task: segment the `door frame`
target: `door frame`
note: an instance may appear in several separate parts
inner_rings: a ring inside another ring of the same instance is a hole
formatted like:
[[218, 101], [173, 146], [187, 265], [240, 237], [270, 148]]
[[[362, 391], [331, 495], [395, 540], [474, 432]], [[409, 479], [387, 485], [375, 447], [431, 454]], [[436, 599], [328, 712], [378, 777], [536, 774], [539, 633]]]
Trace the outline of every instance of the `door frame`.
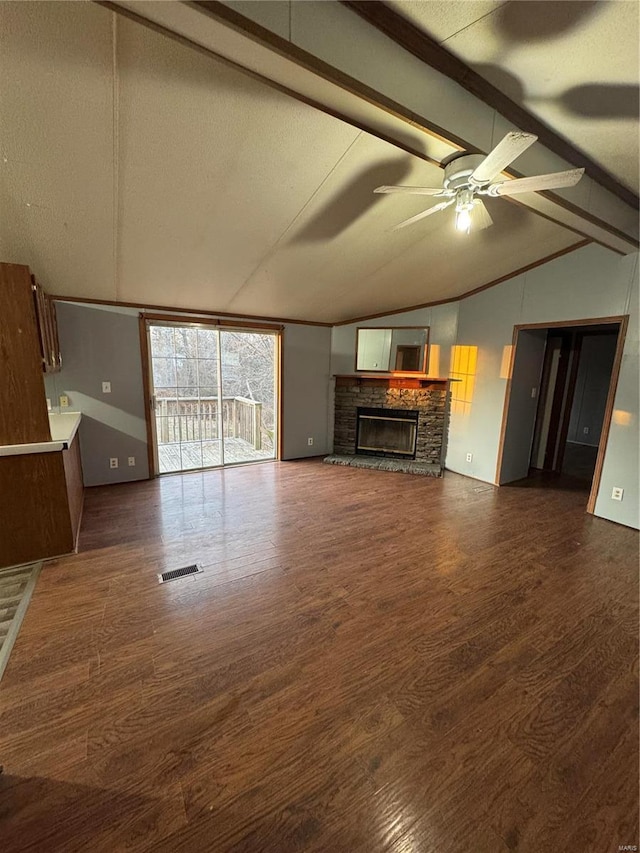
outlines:
[[599, 489], [609, 433], [628, 323], [630, 315], [619, 315], [615, 316], [514, 325], [510, 360], [499, 442], [495, 480], [496, 484], [500, 485], [500, 479], [512, 384], [512, 375], [518, 341], [519, 331], [535, 329], [547, 329], [608, 324], [618, 324], [618, 337], [606, 403], [595, 468], [586, 509], [588, 513], [593, 514]]
[[[155, 422], [151, 389], [151, 357], [149, 349], [148, 329], [151, 324], [162, 323], [181, 326], [188, 325], [201, 325], [218, 327], [230, 331], [266, 331], [274, 333], [276, 368], [275, 388], [277, 396], [276, 405], [276, 433], [274, 445], [275, 452], [274, 461], [279, 461], [282, 456], [282, 381], [283, 359], [283, 339], [284, 325], [272, 323], [261, 323], [250, 321], [222, 319], [193, 315], [144, 312], [139, 313], [139, 330], [147, 441], [147, 454], [149, 470], [149, 480], [159, 476], [156, 464], [155, 443]], [[253, 463], [233, 463], [239, 465]]]

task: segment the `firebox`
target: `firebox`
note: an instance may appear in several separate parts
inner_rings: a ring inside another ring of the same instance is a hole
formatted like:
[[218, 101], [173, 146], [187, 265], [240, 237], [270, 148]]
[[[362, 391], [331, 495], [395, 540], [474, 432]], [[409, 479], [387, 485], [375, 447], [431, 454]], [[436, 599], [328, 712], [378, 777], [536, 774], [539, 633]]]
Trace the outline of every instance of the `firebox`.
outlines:
[[356, 454], [394, 458], [415, 458], [419, 411], [415, 410], [409, 410], [357, 407], [356, 437]]

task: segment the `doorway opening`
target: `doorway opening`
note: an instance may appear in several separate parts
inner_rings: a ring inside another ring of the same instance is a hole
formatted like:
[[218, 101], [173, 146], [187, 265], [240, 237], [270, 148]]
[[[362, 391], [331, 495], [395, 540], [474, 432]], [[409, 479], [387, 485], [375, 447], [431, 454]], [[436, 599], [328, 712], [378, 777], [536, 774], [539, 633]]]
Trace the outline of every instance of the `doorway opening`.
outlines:
[[593, 512], [604, 458], [627, 321], [626, 316], [553, 324], [541, 324], [515, 327], [496, 482], [567, 488], [588, 493], [587, 511]]
[[141, 316], [143, 359], [146, 354], [148, 401], [147, 423], [151, 449], [150, 465], [154, 475], [278, 459], [279, 426], [280, 330], [270, 328], [242, 328], [215, 322], [158, 317]]

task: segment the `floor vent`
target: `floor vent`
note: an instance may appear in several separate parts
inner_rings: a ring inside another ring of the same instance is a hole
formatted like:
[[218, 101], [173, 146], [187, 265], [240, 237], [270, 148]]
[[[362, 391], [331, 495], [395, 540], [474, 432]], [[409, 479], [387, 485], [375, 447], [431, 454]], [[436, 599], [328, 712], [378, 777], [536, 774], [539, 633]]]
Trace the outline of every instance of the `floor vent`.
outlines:
[[160, 584], [192, 575], [203, 571], [202, 567], [198, 564], [194, 564], [184, 567], [159, 574], [158, 575], [158, 579]]

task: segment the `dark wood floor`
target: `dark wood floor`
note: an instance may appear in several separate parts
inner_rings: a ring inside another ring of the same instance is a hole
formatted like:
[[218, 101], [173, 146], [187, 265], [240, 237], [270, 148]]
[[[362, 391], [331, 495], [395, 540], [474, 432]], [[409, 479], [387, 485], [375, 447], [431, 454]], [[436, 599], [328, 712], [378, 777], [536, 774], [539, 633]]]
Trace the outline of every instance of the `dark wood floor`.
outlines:
[[[45, 566], [0, 689], [0, 850], [15, 851], [122, 851], [393, 851], [397, 853], [612, 852], [638, 842], [637, 658], [638, 654], [638, 533], [584, 514], [585, 494], [558, 488], [495, 488], [448, 473], [443, 480], [325, 465], [306, 461], [173, 476], [152, 482], [88, 490], [80, 554]], [[203, 575], [159, 587], [155, 573], [197, 561], [207, 566]]]

